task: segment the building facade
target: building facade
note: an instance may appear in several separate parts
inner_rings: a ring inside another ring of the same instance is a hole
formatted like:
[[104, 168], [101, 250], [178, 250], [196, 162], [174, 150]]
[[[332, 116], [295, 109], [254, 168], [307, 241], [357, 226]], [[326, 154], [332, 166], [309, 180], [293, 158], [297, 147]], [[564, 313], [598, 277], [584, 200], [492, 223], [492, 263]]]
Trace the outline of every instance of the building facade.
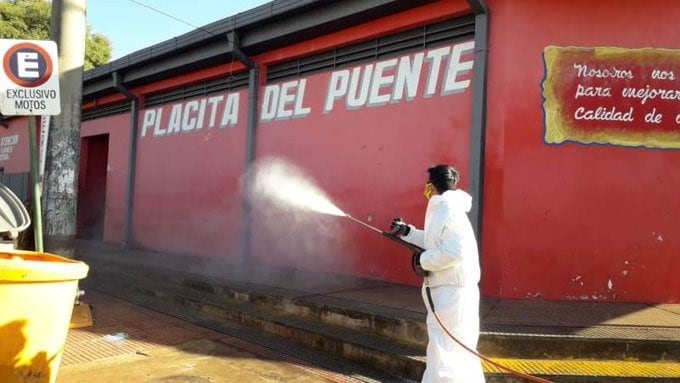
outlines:
[[[634, 1], [447, 0], [433, 1], [374, 0], [329, 2], [278, 0], [121, 58], [85, 74], [79, 190], [79, 235], [158, 251], [212, 257], [359, 276], [409, 284], [420, 283], [411, 271], [406, 250], [342, 218], [316, 215], [294, 216], [271, 209], [258, 209], [244, 192], [244, 173], [262, 161], [281, 158], [301, 168], [346, 213], [385, 230], [394, 216], [421, 226], [426, 202], [421, 193], [429, 165], [452, 163], [462, 172], [462, 185], [475, 199], [471, 217], [480, 241], [483, 295], [502, 298], [680, 303], [680, 209], [680, 30], [675, 26], [680, 3], [662, 0]], [[28, 171], [26, 121], [17, 117], [0, 133], [14, 148], [3, 161], [4, 176], [21, 181]]]

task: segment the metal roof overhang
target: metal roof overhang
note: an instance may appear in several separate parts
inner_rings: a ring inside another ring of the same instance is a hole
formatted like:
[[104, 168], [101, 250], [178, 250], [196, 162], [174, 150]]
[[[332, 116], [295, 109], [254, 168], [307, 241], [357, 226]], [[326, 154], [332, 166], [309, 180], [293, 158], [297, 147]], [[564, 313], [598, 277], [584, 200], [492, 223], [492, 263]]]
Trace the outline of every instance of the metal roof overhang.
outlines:
[[218, 21], [177, 37], [143, 49], [84, 73], [83, 78], [83, 100], [87, 101], [116, 92], [112, 74], [118, 72], [122, 83], [129, 88], [151, 83], [185, 73], [228, 62], [234, 59], [243, 61], [243, 54], [254, 55], [334, 32], [378, 18], [420, 6], [436, 0], [275, 0], [269, 3]]

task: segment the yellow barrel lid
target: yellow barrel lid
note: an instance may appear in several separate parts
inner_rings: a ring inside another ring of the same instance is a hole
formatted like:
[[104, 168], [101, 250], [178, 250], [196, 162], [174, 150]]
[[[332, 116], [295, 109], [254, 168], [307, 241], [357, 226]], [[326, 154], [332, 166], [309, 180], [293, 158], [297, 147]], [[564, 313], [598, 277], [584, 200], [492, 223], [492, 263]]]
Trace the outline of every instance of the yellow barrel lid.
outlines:
[[80, 261], [70, 259], [49, 253], [45, 253], [15, 250], [8, 251], [0, 251], [0, 283], [5, 282], [48, 282], [55, 281], [76, 280], [85, 278], [89, 270], [89, 266]]

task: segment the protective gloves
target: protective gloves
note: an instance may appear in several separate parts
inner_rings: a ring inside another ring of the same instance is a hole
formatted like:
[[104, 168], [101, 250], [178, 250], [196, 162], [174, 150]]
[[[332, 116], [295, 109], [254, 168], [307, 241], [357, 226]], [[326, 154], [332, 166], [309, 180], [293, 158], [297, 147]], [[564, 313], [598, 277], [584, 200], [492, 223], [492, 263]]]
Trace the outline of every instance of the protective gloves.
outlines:
[[411, 265], [413, 270], [415, 274], [421, 277], [426, 277], [429, 275], [429, 271], [423, 269], [420, 263], [420, 258], [422, 253], [420, 251], [416, 251], [412, 254]]
[[[411, 231], [410, 227], [400, 218], [394, 218], [391, 224], [390, 230], [390, 234], [395, 236], [400, 237], [407, 235]], [[417, 247], [415, 248], [419, 250], [414, 250], [411, 259], [411, 265], [413, 270], [415, 274], [421, 277], [426, 277], [429, 275], [429, 271], [423, 269], [420, 263], [420, 258], [423, 250]]]
[[410, 231], [410, 227], [400, 218], [394, 218], [391, 224], [390, 231], [391, 234], [401, 237], [407, 235]]

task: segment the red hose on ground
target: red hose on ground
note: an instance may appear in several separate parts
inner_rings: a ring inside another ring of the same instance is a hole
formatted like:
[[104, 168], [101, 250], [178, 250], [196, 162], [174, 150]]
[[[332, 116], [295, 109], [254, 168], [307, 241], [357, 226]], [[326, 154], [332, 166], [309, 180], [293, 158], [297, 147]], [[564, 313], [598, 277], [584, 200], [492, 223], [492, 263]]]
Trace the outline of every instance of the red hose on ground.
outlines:
[[449, 337], [462, 347], [467, 351], [475, 355], [481, 359], [494, 366], [500, 369], [508, 372], [518, 377], [525, 379], [529, 381], [540, 383], [554, 383], [552, 381], [531, 375], [523, 373], [500, 364], [483, 355], [468, 347], [460, 341], [452, 334], [449, 331], [444, 325], [437, 314], [433, 312], [435, 318], [441, 327]]
[[490, 364], [504, 371], [506, 371], [516, 376], [532, 382], [541, 383], [554, 383], [554, 382], [538, 377], [520, 372], [511, 368], [505, 366], [498, 363], [470, 348], [457, 339], [446, 327], [441, 320], [436, 312], [434, 303], [427, 278], [425, 278], [426, 283], [425, 287], [428, 300], [432, 314], [440, 326], [449, 337], [467, 351]]

